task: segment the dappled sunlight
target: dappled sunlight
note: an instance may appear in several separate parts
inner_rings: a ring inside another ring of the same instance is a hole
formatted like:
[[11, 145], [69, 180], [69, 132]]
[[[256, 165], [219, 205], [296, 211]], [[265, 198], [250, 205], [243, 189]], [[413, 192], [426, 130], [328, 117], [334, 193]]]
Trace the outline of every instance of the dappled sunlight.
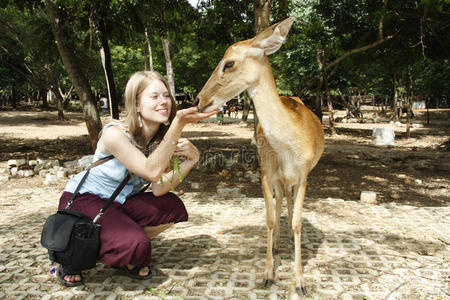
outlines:
[[386, 183], [389, 181], [385, 178], [378, 177], [376, 176], [366, 175], [362, 177], [365, 181], [366, 180], [378, 183]]

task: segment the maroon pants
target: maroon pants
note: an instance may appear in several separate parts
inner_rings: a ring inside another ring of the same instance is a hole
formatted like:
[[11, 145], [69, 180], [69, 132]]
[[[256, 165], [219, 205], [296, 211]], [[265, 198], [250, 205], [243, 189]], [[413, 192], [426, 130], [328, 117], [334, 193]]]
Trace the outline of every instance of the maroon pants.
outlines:
[[[115, 202], [108, 208], [98, 222], [102, 227], [100, 236], [101, 242], [99, 257], [106, 265], [120, 267], [130, 264], [136, 266], [149, 266], [151, 259], [151, 246], [150, 241], [142, 227], [151, 226], [157, 226], [163, 224], [187, 221], [188, 215], [185, 207], [182, 201], [175, 194], [169, 193], [163, 196], [157, 197], [150, 192], [146, 193], [140, 193], [127, 199], [123, 206], [119, 203]], [[71, 206], [71, 209], [81, 212], [89, 217], [94, 218], [102, 207], [107, 199], [103, 199], [93, 194], [85, 193], [77, 196]], [[73, 193], [64, 192], [60, 200], [59, 209], [64, 209]]]

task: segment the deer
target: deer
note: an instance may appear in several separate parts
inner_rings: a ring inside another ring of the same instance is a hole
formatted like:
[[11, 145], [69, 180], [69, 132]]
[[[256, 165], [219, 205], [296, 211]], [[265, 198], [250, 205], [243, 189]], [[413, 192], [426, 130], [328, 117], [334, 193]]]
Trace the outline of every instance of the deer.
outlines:
[[274, 265], [273, 252], [278, 250], [280, 242], [280, 221], [282, 201], [286, 195], [288, 210], [289, 233], [294, 236], [295, 252], [294, 274], [297, 294], [302, 295], [307, 294], [302, 267], [301, 244], [302, 213], [306, 190], [308, 175], [318, 162], [324, 150], [324, 132], [319, 118], [299, 100], [284, 96], [279, 97], [268, 56], [278, 50], [286, 40], [289, 31], [294, 21], [293, 18], [288, 18], [269, 27], [251, 39], [240, 41], [228, 47], [223, 57], [199, 93], [195, 103], [199, 111], [208, 112], [215, 110], [221, 105], [246, 90], [253, 101], [256, 114], [259, 120], [256, 131], [256, 140], [261, 172], [261, 183], [266, 209], [267, 244], [264, 287], [270, 287], [274, 282]]
[[234, 118], [237, 118], [238, 116], [238, 109], [236, 105], [231, 105], [229, 108], [228, 115], [230, 118], [232, 114]]

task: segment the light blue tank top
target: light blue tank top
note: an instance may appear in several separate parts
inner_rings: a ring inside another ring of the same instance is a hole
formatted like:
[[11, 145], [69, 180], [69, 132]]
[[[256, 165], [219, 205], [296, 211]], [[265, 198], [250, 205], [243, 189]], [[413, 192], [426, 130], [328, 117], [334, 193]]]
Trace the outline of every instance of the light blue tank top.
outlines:
[[[120, 183], [125, 177], [127, 173], [127, 169], [116, 157], [91, 169], [89, 174], [79, 191], [80, 194], [87, 193], [95, 194], [102, 198], [109, 198]], [[150, 183], [142, 178], [134, 174], [116, 198], [115, 201], [119, 203], [124, 204], [127, 198], [139, 192], [145, 184]], [[82, 171], [72, 178], [66, 185], [65, 191], [73, 193], [75, 190], [86, 171]], [[129, 138], [131, 143], [135, 146], [135, 143], [129, 132], [119, 123], [112, 122], [106, 125], [103, 130], [104, 133], [110, 126], [114, 125], [122, 129], [122, 130]], [[97, 143], [97, 148], [94, 154], [93, 162], [110, 155], [100, 151]]]

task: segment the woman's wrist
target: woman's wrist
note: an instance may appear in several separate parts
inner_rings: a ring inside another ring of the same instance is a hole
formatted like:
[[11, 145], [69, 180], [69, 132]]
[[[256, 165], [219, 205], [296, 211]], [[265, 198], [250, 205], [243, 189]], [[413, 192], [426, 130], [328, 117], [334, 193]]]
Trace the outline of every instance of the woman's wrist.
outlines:
[[199, 160], [199, 157], [194, 157], [192, 158], [188, 158], [186, 161], [185, 159], [185, 163], [191, 166], [195, 165]]
[[181, 134], [181, 133], [186, 125], [185, 123], [181, 121], [179, 117], [176, 114], [175, 118], [173, 118], [171, 125], [170, 123], [170, 128], [172, 128]]
[[175, 145], [175, 147], [178, 143], [178, 140], [171, 140], [167, 138], [164, 136], [162, 140], [164, 141], [162, 142], [170, 143], [168, 144]]
[[165, 142], [168, 144], [173, 145], [177, 145], [179, 139], [184, 126], [180, 124], [179, 120], [175, 118], [172, 121], [168, 130], [163, 138], [163, 142]]
[[178, 114], [176, 114], [172, 122], [172, 126], [174, 126], [179, 129], [182, 130], [183, 130], [184, 126], [188, 123], [187, 122], [183, 122], [180, 118]]

